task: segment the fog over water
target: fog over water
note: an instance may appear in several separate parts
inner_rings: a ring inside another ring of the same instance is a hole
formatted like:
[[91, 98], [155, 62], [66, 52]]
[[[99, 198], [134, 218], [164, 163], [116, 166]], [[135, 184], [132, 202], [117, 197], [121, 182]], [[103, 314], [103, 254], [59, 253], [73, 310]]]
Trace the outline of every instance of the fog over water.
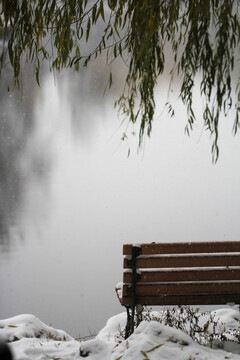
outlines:
[[[199, 122], [190, 138], [184, 135], [185, 113], [183, 106], [178, 102], [174, 102], [176, 118], [170, 118], [166, 111], [162, 112], [167, 92], [167, 83], [160, 84], [156, 93], [157, 113], [151, 139], [146, 138], [141, 151], [137, 148], [138, 138], [130, 133], [139, 131], [137, 127], [128, 126], [128, 139], [121, 141], [121, 137], [127, 126], [118, 116], [113, 104], [121, 90], [122, 69], [118, 69], [113, 88], [104, 96], [102, 95], [109, 75], [99, 62], [79, 74], [64, 72], [61, 76], [45, 73], [42, 79], [42, 86], [38, 89], [30, 70], [26, 69], [22, 90], [13, 93], [7, 91], [7, 75], [1, 82], [0, 145], [1, 166], [0, 181], [1, 204], [0, 209], [0, 284], [1, 288], [0, 305], [0, 319], [23, 313], [32, 313], [48, 324], [63, 329], [73, 336], [88, 335], [101, 329], [109, 317], [124, 310], [120, 305], [115, 294], [114, 286], [122, 280], [122, 244], [127, 243], [174, 241], [209, 241], [240, 240], [240, 165], [239, 158], [240, 148], [239, 135], [232, 137], [232, 113], [220, 128], [220, 157], [216, 166], [211, 163], [211, 141]], [[199, 119], [201, 119], [201, 100], [197, 99], [196, 106]]]

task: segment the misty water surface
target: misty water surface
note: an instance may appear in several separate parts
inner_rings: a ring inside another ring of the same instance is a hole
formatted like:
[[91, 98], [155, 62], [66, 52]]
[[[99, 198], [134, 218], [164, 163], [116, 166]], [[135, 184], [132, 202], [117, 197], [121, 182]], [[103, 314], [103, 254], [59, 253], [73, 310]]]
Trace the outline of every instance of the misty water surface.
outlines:
[[[220, 159], [216, 165], [212, 165], [211, 152], [211, 141], [199, 122], [190, 138], [184, 135], [184, 108], [175, 102], [175, 119], [169, 118], [166, 111], [162, 113], [167, 87], [165, 83], [160, 86], [156, 95], [158, 118], [154, 125], [151, 139], [146, 138], [141, 151], [137, 149], [138, 137], [130, 134], [138, 131], [137, 127], [121, 125], [122, 119], [112, 107], [121, 88], [122, 70], [117, 72], [113, 89], [103, 97], [108, 74], [102, 64], [97, 64], [78, 75], [69, 72], [58, 76], [45, 73], [40, 89], [36, 85], [30, 69], [26, 69], [22, 90], [12, 93], [7, 90], [7, 74], [1, 83], [0, 146], [1, 165], [0, 182], [1, 205], [0, 210], [0, 284], [1, 288], [0, 319], [24, 313], [32, 313], [48, 324], [65, 330], [73, 336], [88, 335], [101, 329], [109, 317], [124, 310], [119, 304], [114, 289], [116, 284], [122, 280], [122, 244], [134, 242], [240, 240], [240, 190], [239, 135], [233, 139], [231, 113], [220, 130]], [[129, 138], [121, 142], [121, 136], [127, 127]]]

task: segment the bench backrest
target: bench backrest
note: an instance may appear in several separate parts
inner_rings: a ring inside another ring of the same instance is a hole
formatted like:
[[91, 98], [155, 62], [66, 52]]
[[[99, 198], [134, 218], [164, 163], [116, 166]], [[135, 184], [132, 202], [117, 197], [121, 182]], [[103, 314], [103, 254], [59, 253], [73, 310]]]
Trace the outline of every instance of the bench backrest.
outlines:
[[124, 263], [123, 288], [121, 304], [127, 307], [138, 304], [145, 305], [195, 305], [224, 304], [232, 302], [240, 304], [240, 241], [235, 242], [213, 242], [209, 243], [203, 242], [181, 243], [162, 243], [142, 244], [139, 246], [127, 245], [123, 245]]

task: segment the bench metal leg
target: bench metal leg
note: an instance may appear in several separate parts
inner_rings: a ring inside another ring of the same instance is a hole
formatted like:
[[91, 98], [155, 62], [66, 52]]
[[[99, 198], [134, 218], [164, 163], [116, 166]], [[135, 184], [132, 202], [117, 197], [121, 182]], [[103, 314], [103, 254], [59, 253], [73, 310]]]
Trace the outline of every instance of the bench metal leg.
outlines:
[[[137, 326], [141, 323], [142, 319], [142, 317], [143, 307], [140, 305], [135, 305], [132, 307], [126, 307], [127, 315], [127, 323], [125, 329], [125, 339], [127, 339], [134, 331], [134, 325], [135, 325], [134, 321], [136, 321], [136, 325]], [[136, 320], [135, 319], [135, 312], [136, 314]]]
[[131, 334], [131, 326], [132, 320], [131, 322], [130, 308], [128, 307], [126, 307], [127, 315], [127, 321], [125, 329], [125, 339], [127, 339]]
[[127, 323], [125, 329], [125, 339], [126, 339], [134, 332], [134, 328], [135, 312], [135, 306], [131, 307], [126, 307], [127, 313]]

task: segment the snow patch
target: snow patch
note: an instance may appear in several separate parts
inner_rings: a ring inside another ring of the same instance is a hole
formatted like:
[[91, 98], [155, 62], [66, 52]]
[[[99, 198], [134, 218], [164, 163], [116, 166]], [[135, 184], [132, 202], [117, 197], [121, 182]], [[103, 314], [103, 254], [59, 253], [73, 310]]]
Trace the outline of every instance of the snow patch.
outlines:
[[75, 356], [74, 360], [81, 359], [87, 357], [87, 360], [99, 360], [108, 359], [110, 360], [111, 352], [111, 348], [109, 344], [101, 340], [97, 339], [93, 339], [85, 342], [80, 345], [79, 352], [80, 353]]
[[220, 350], [214, 350], [203, 346], [196, 343], [187, 335], [181, 331], [167, 326], [155, 321], [148, 322], [143, 321], [131, 336], [127, 340], [123, 342], [115, 349], [111, 360], [115, 360], [119, 359], [124, 360], [137, 360], [142, 359], [161, 360], [170, 359], [174, 360], [176, 359], [180, 360], [193, 359], [198, 360], [209, 359], [213, 360], [234, 359], [240, 359], [240, 356]]
[[113, 346], [115, 346], [119, 336], [125, 328], [127, 319], [127, 315], [126, 312], [124, 312], [110, 318], [107, 322], [105, 327], [101, 330], [97, 336], [98, 339], [107, 342], [112, 343]]
[[[79, 341], [75, 340], [64, 331], [55, 329], [46, 325], [33, 315], [21, 315], [0, 321], [0, 341], [3, 340], [9, 343], [10, 349], [14, 356], [14, 360], [45, 360], [50, 359], [73, 360], [80, 360], [84, 358], [88, 360], [149, 360], [187, 360], [191, 359], [198, 360], [223, 360], [227, 359], [236, 360], [240, 360], [240, 353], [233, 347], [240, 344], [228, 342], [228, 348], [224, 347], [226, 351], [218, 349], [214, 349], [201, 345], [192, 340], [193, 339], [180, 330], [168, 326], [156, 321], [143, 321], [131, 336], [127, 340], [123, 340], [120, 334], [124, 330], [126, 322], [126, 313], [124, 312], [109, 319], [106, 325], [99, 333], [95, 339], [80, 343]], [[238, 311], [231, 309], [221, 309], [209, 314], [218, 321], [220, 330], [226, 329], [239, 330], [240, 319], [240, 315]], [[236, 350], [237, 354], [232, 352]]]
[[45, 324], [40, 320], [36, 316], [28, 314], [24, 314], [9, 318], [4, 320], [0, 320], [0, 340], [7, 342], [11, 342], [19, 340], [23, 338], [44, 338], [56, 340], [61, 341], [72, 340], [74, 339], [65, 332], [61, 330], [57, 330]]

